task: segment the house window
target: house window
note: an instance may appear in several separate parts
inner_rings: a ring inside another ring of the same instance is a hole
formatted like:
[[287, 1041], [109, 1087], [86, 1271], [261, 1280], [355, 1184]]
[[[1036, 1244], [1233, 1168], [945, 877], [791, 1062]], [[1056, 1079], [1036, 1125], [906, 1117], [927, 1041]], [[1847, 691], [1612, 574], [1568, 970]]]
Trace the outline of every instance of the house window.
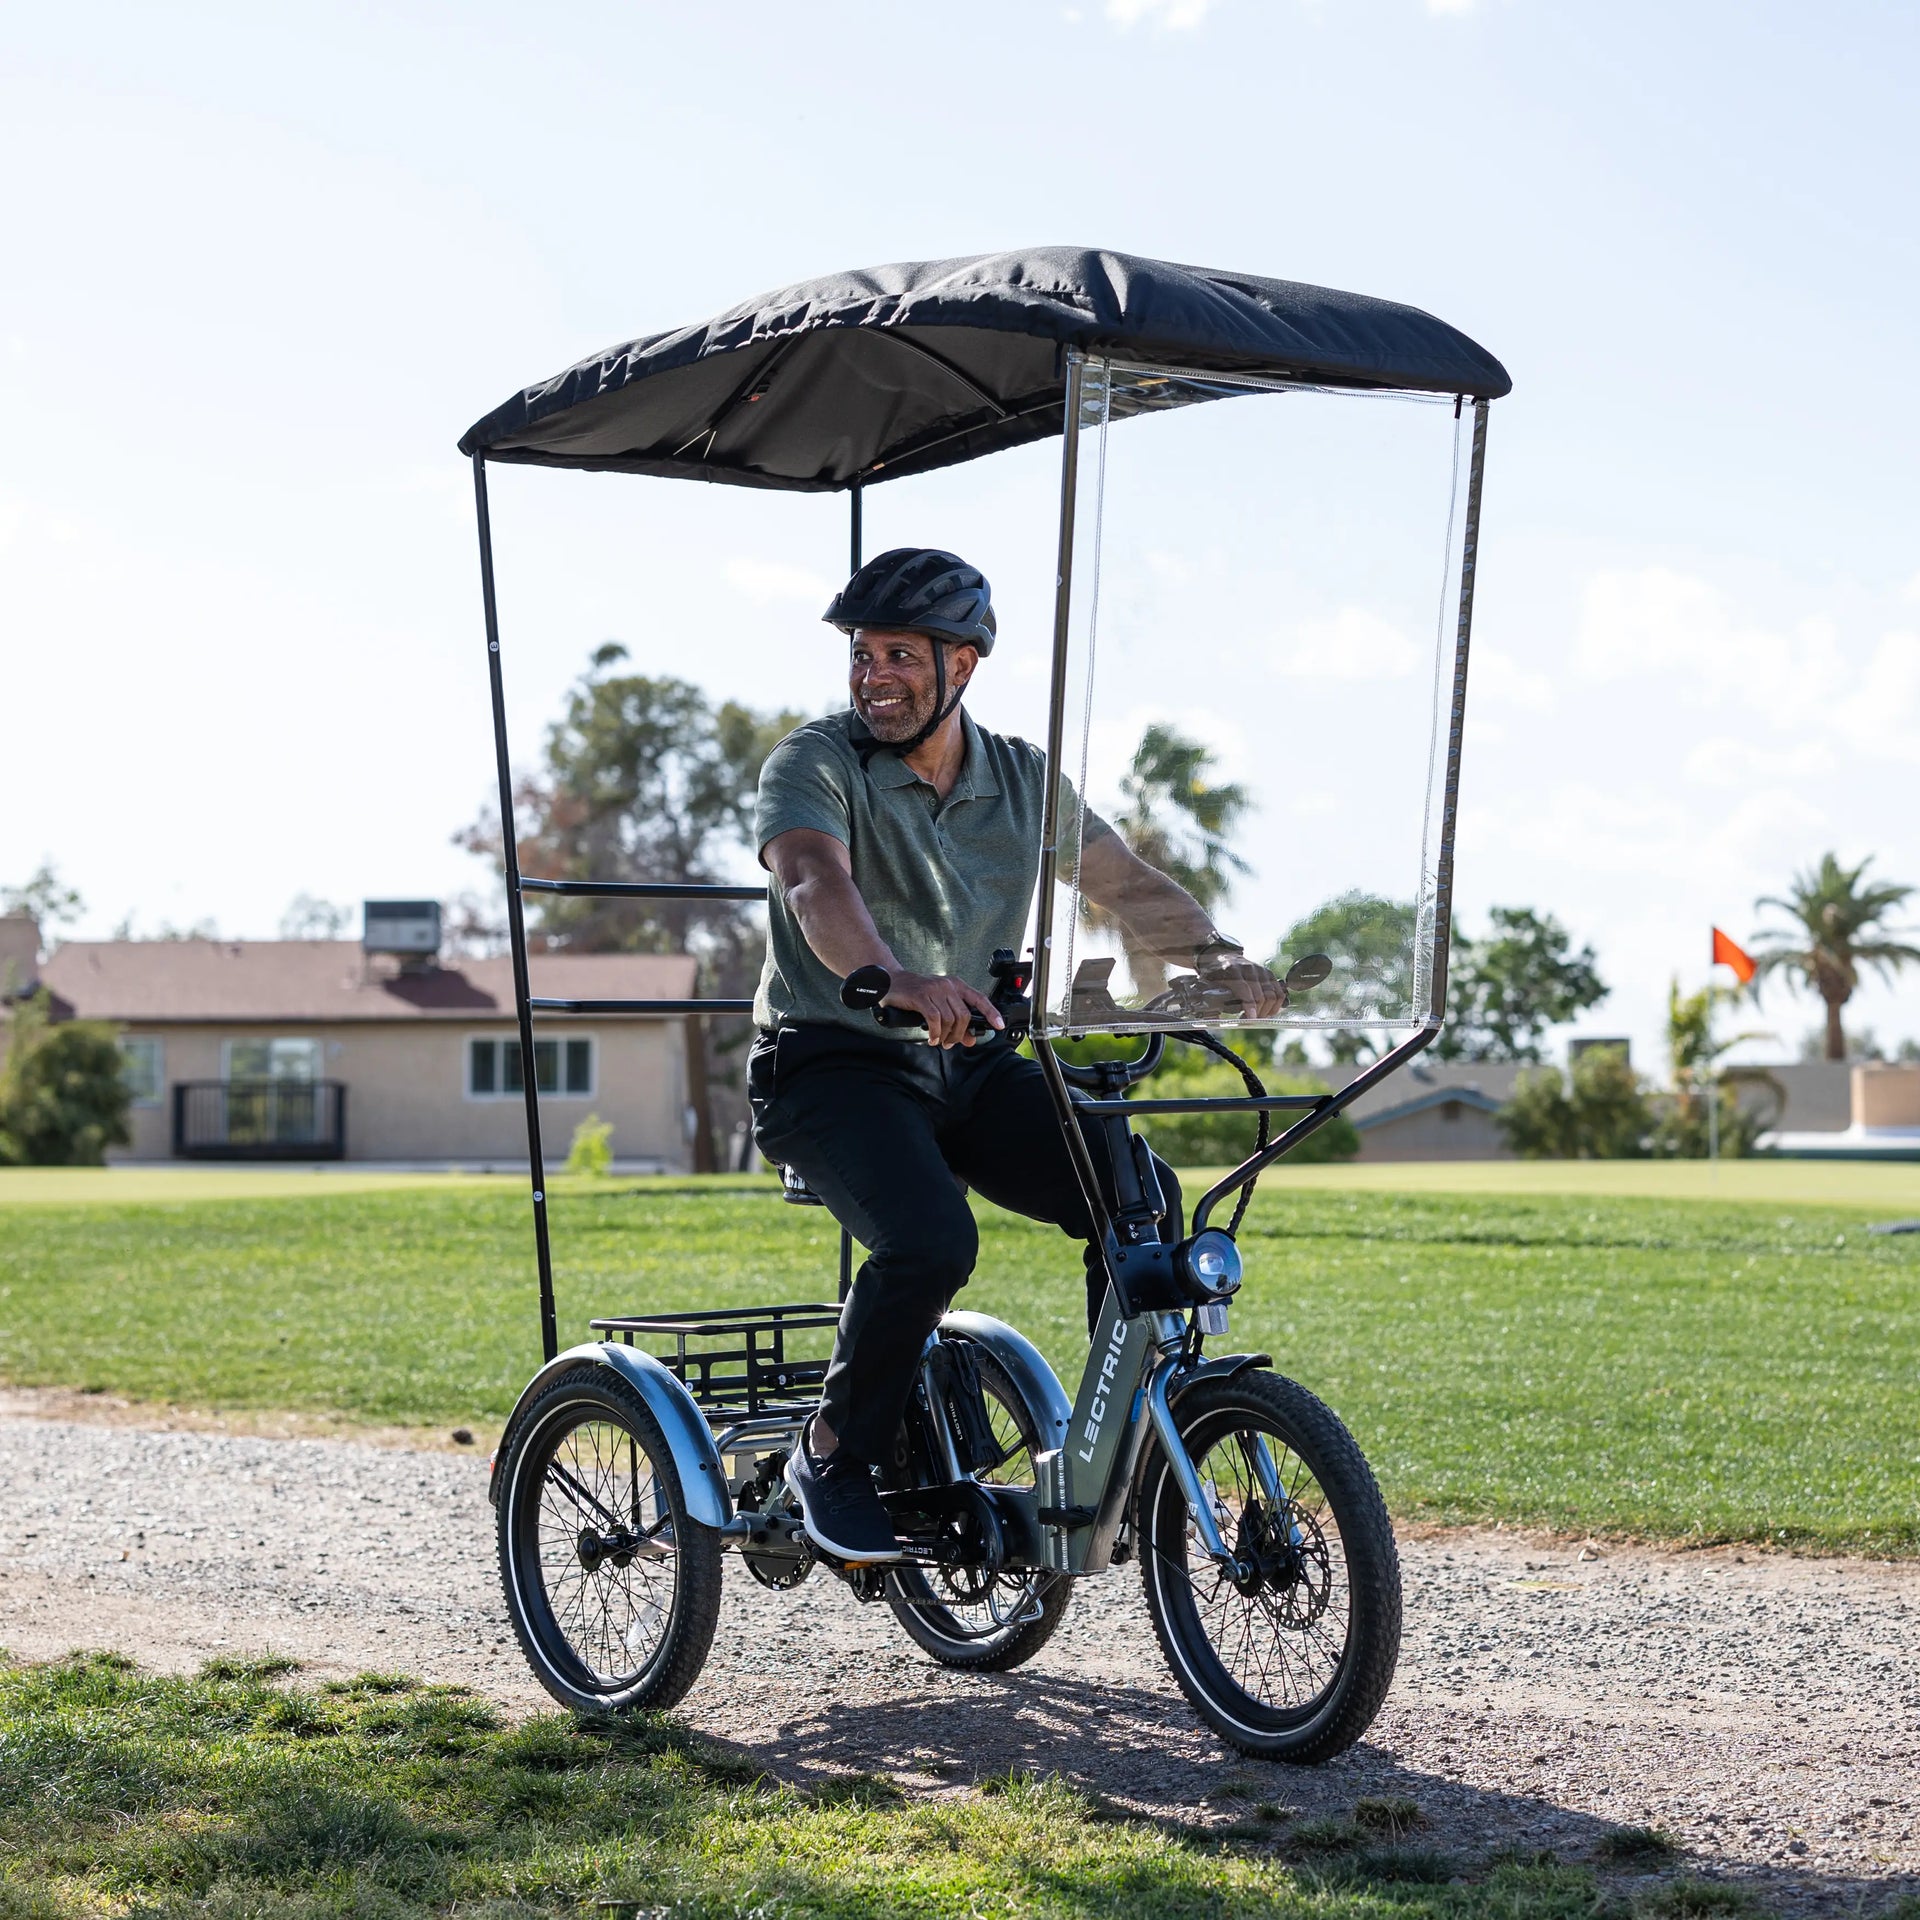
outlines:
[[[544, 1095], [569, 1098], [590, 1098], [595, 1092], [595, 1047], [591, 1036], [573, 1036], [563, 1039], [539, 1039], [533, 1044], [538, 1091]], [[512, 1038], [472, 1037], [467, 1047], [467, 1094], [473, 1098], [524, 1097], [522, 1055], [519, 1040]]]
[[133, 1038], [121, 1040], [122, 1075], [129, 1092], [131, 1105], [137, 1108], [152, 1108], [161, 1105], [164, 1082], [164, 1042], [157, 1038]]
[[322, 1078], [322, 1046], [318, 1040], [295, 1038], [229, 1040], [223, 1043], [223, 1078], [228, 1081], [316, 1082]]

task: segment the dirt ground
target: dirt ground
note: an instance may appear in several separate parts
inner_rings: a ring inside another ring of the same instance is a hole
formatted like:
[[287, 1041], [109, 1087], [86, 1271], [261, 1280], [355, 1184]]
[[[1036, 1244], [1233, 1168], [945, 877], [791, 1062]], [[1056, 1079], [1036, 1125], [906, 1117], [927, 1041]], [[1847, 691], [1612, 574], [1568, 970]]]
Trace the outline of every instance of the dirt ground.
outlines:
[[[1409, 1795], [1430, 1821], [1418, 1844], [1478, 1855], [1512, 1846], [1581, 1859], [1615, 1826], [1659, 1825], [1680, 1841], [1692, 1871], [1736, 1876], [1787, 1911], [1875, 1913], [1920, 1884], [1920, 1566], [1720, 1550], [1687, 1553], [1531, 1538], [1494, 1530], [1404, 1536], [1408, 1626], [1398, 1681], [1368, 1740], [1328, 1768], [1301, 1771], [1252, 1763], [1223, 1747], [1192, 1715], [1162, 1667], [1132, 1568], [1086, 1582], [1054, 1641], [1028, 1668], [1002, 1678], [952, 1675], [926, 1661], [887, 1615], [820, 1573], [792, 1594], [766, 1593], [734, 1562], [714, 1654], [681, 1715], [798, 1781], [848, 1769], [887, 1771], [914, 1793], [944, 1793], [1011, 1767], [1058, 1775], [1141, 1811], [1203, 1825], [1242, 1818], [1250, 1801], [1343, 1816], [1362, 1795]], [[75, 1396], [0, 1391], [0, 1644], [20, 1659], [108, 1646], [161, 1669], [186, 1669], [215, 1654], [290, 1653], [323, 1675], [386, 1667], [469, 1685], [517, 1711], [541, 1707], [499, 1601], [482, 1445], [421, 1447], [403, 1433], [331, 1438], [317, 1422], [207, 1419]]]

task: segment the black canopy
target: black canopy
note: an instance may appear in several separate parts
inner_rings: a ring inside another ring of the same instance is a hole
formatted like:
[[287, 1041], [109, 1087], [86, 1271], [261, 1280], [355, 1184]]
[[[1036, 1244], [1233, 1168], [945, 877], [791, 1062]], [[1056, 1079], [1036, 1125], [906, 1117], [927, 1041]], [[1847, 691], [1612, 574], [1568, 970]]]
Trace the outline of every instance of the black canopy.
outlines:
[[1465, 335], [1422, 311], [1371, 297], [1099, 251], [1047, 247], [980, 257], [905, 263], [833, 275], [766, 294], [696, 326], [638, 339], [594, 357], [516, 395], [468, 430], [460, 450], [498, 460], [816, 492], [931, 470], [1060, 432], [1067, 347], [1129, 360], [1294, 379], [1325, 385], [1501, 397], [1512, 384], [1501, 364]]

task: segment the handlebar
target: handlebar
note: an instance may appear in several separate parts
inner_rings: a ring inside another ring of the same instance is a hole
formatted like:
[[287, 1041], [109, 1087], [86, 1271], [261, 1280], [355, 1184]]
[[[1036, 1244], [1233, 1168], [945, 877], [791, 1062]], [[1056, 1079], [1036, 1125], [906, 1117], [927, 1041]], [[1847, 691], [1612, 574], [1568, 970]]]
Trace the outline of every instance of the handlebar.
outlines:
[[[914, 1009], [877, 1005], [873, 1008], [876, 1021], [882, 1027], [894, 1029], [924, 1029], [927, 1023], [924, 1016]], [[969, 1033], [976, 1036], [995, 1031], [982, 1015], [974, 1014], [969, 1017], [968, 1027]]]
[[[925, 1016], [913, 1009], [882, 1004], [893, 983], [886, 969], [875, 964], [858, 969], [844, 979], [840, 991], [841, 1003], [852, 1010], [870, 1009], [878, 1026], [891, 1029], [926, 1029]], [[1033, 1012], [1026, 993], [1032, 978], [1032, 964], [1019, 960], [1011, 950], [996, 950], [990, 968], [994, 984], [990, 999], [1004, 1021], [1006, 1037], [1015, 1042], [1026, 1036]], [[984, 1016], [971, 1014], [967, 1029], [974, 1038], [996, 1031]]]
[[1070, 1084], [1093, 1091], [1117, 1093], [1121, 1088], [1147, 1078], [1159, 1067], [1165, 1049], [1167, 1037], [1163, 1032], [1149, 1035], [1144, 1051], [1131, 1062], [1102, 1061], [1084, 1065], [1073, 1063], [1056, 1055], [1063, 1078]]

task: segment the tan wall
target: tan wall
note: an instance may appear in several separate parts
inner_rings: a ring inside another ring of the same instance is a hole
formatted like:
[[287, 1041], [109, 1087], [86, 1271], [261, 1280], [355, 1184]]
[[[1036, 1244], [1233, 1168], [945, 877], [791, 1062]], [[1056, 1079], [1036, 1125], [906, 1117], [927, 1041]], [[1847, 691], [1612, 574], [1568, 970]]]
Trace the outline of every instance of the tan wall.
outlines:
[[[221, 1078], [222, 1040], [277, 1036], [318, 1038], [324, 1045], [324, 1076], [346, 1086], [346, 1147], [349, 1160], [520, 1162], [526, 1159], [524, 1104], [520, 1095], [474, 1099], [466, 1094], [466, 1042], [475, 1035], [511, 1035], [511, 1027], [500, 1023], [424, 1022], [339, 1027], [171, 1027], [128, 1025], [126, 1036], [162, 1039], [164, 1083]], [[682, 1022], [541, 1023], [542, 1038], [592, 1034], [596, 1040], [596, 1087], [592, 1096], [542, 1096], [543, 1143], [550, 1164], [562, 1161], [577, 1123], [591, 1112], [613, 1127], [612, 1148], [619, 1159], [653, 1159], [677, 1169], [689, 1164], [685, 1131], [685, 1047]], [[159, 1107], [132, 1111], [133, 1144], [114, 1159], [165, 1159], [171, 1154], [171, 1091]]]
[[1855, 1065], [1851, 1075], [1852, 1121], [1856, 1127], [1893, 1128], [1920, 1128], [1920, 1064]]
[[1457, 1117], [1448, 1120], [1444, 1103], [1368, 1128], [1362, 1134], [1361, 1160], [1372, 1162], [1455, 1160], [1506, 1160], [1514, 1157], [1494, 1122], [1493, 1115], [1461, 1102], [1453, 1109]]

